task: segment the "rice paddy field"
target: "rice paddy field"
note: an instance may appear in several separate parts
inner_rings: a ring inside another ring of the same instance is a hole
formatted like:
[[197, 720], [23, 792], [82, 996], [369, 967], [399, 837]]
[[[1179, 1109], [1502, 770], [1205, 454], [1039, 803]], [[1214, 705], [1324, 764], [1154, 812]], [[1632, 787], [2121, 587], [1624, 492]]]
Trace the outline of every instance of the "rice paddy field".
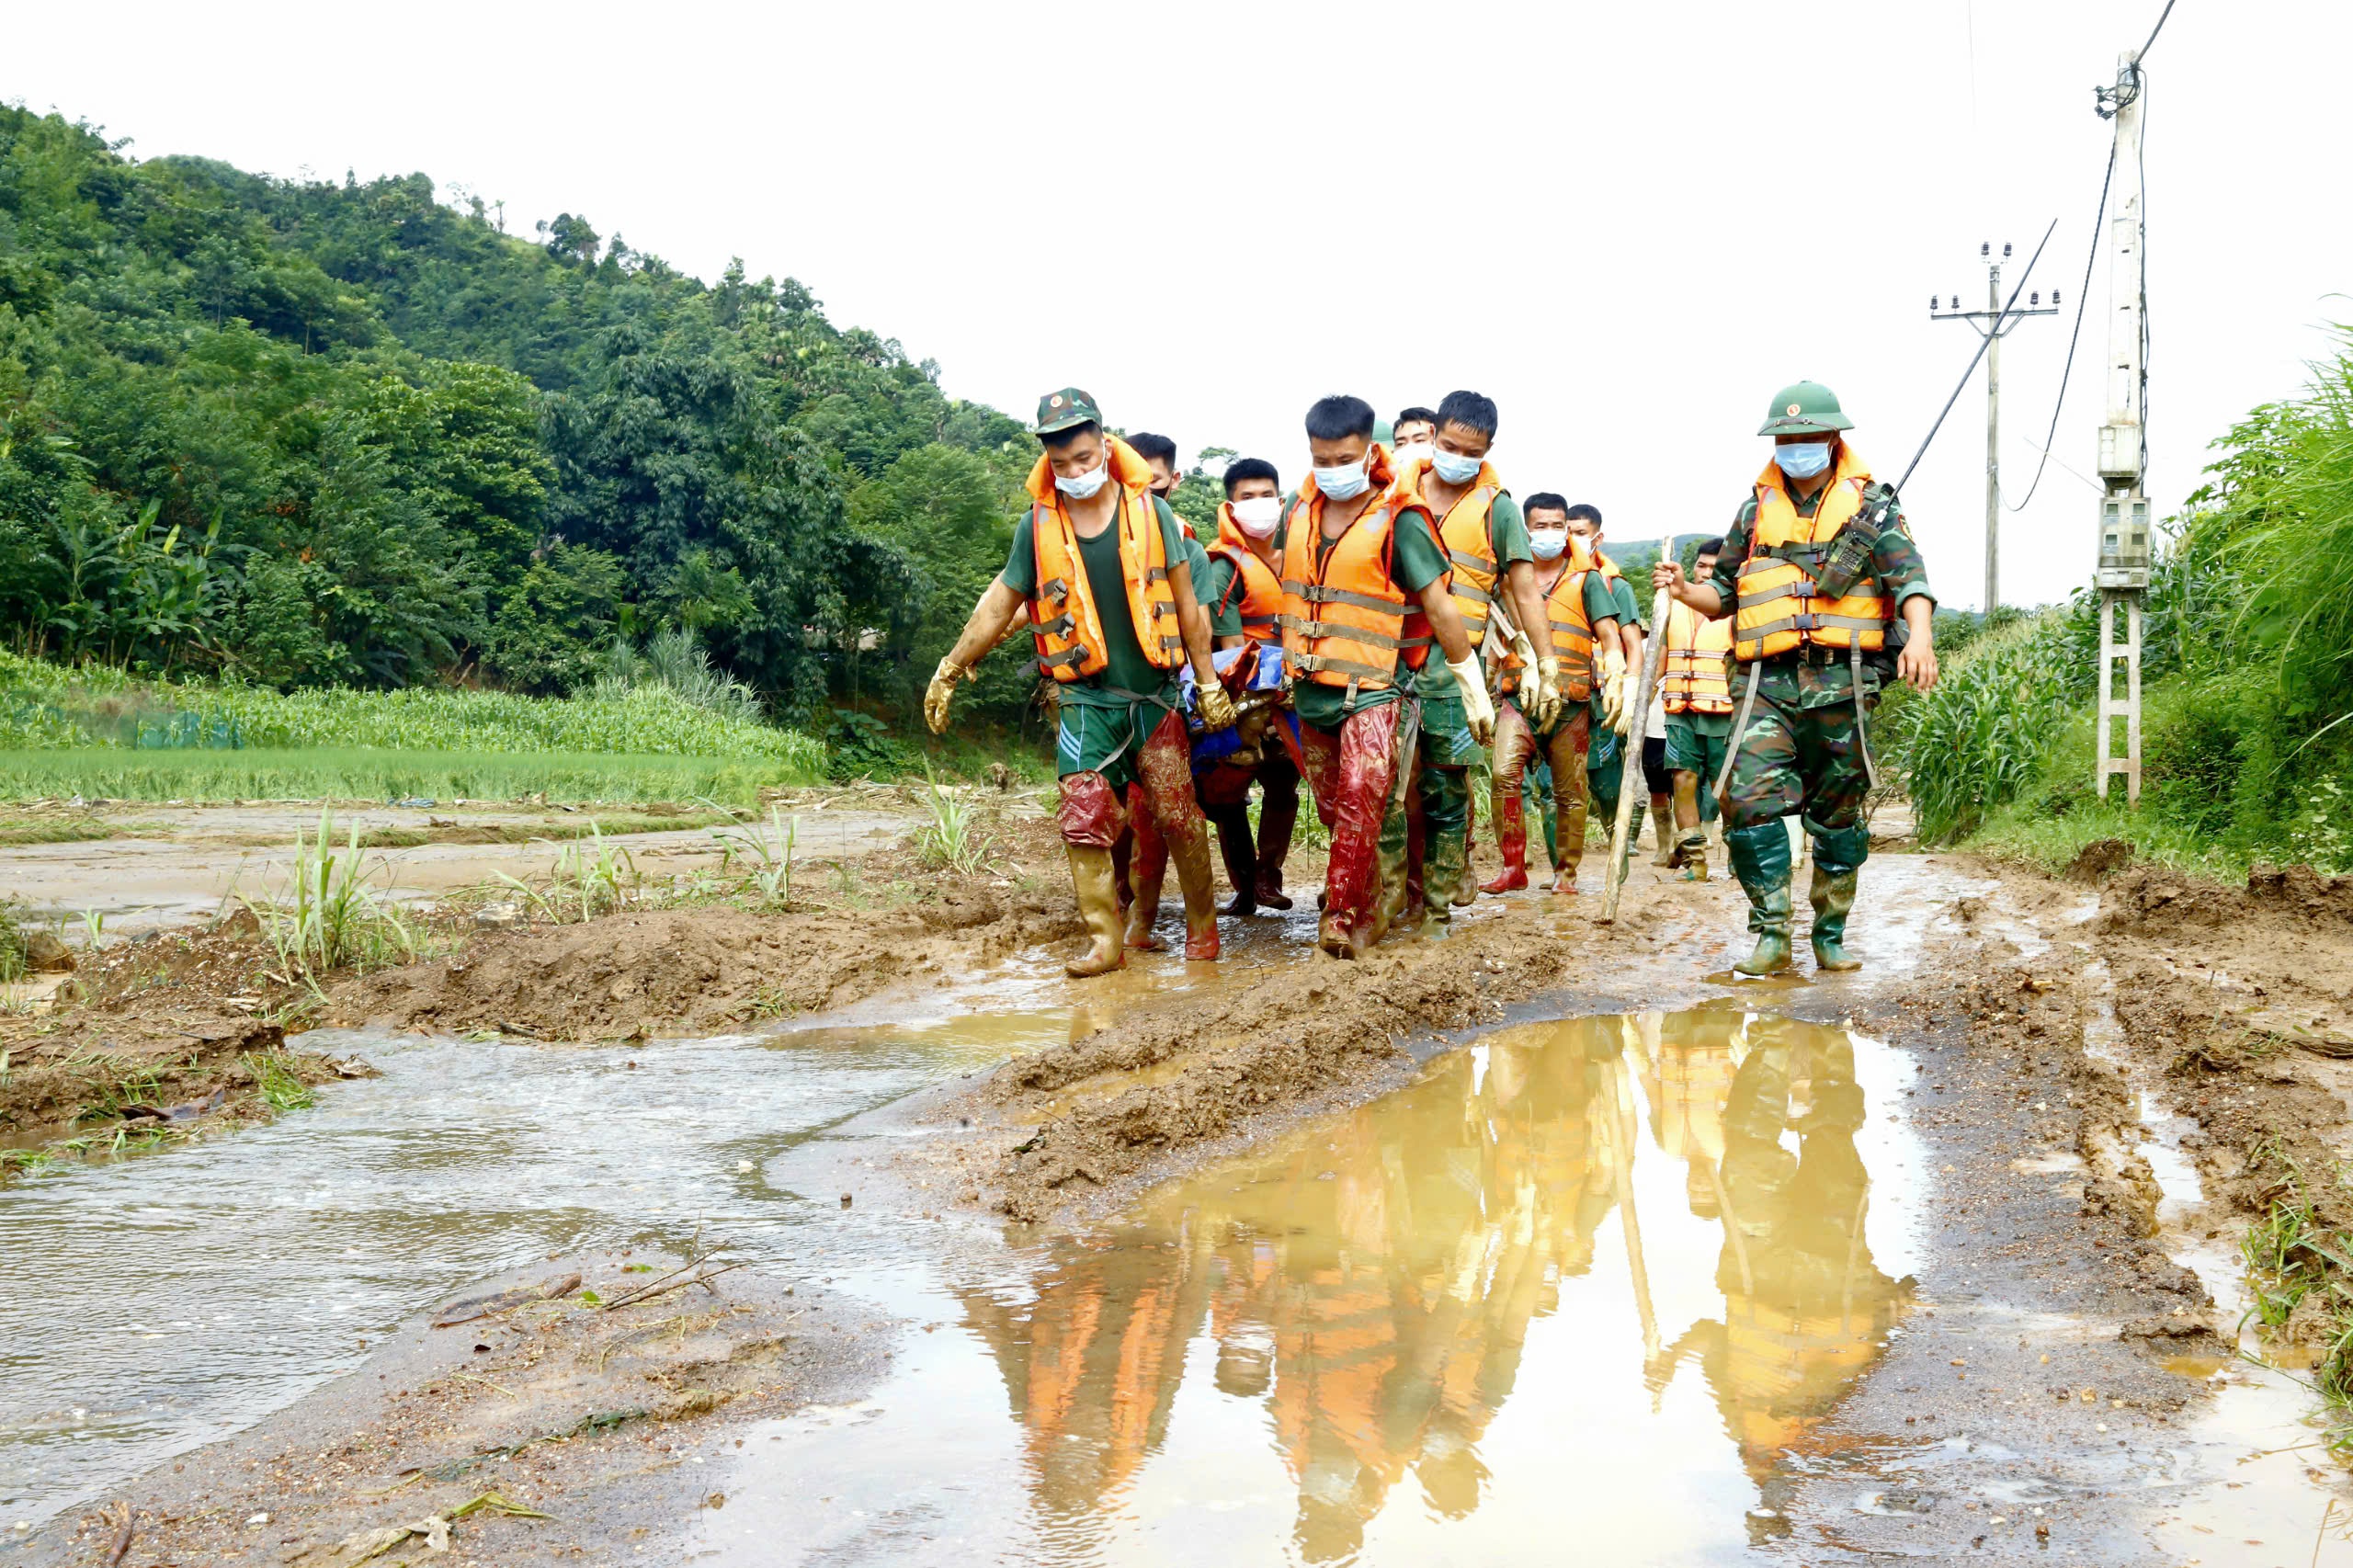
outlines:
[[332, 687], [285, 694], [264, 688], [134, 681], [105, 668], [72, 671], [0, 653], [0, 799], [72, 798], [204, 801], [244, 799], [554, 799], [624, 802], [709, 799], [735, 804], [755, 801], [761, 790], [813, 784], [826, 777], [827, 747], [815, 737], [764, 722], [740, 704], [704, 706], [658, 684], [607, 690], [565, 699], [425, 687], [377, 692]]

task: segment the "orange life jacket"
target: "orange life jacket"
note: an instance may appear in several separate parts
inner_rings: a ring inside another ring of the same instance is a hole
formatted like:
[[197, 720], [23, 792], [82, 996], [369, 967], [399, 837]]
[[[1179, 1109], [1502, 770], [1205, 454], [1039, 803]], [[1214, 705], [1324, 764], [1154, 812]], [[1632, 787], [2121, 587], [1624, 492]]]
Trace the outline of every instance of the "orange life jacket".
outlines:
[[[1558, 687], [1565, 700], [1581, 703], [1590, 698], [1593, 683], [1595, 631], [1584, 607], [1586, 581], [1599, 569], [1581, 540], [1571, 536], [1567, 565], [1545, 597], [1550, 653], [1559, 660]], [[1520, 659], [1507, 653], [1502, 660], [1502, 688], [1507, 692], [1516, 689]]]
[[1218, 514], [1218, 539], [1206, 553], [1227, 560], [1236, 568], [1219, 609], [1237, 601], [1244, 635], [1255, 642], [1272, 644], [1279, 642], [1284, 594], [1280, 578], [1254, 550], [1248, 538], [1233, 517], [1230, 503], [1221, 503]]
[[1894, 613], [1893, 601], [1877, 579], [1866, 574], [1836, 600], [1817, 596], [1813, 577], [1840, 531], [1861, 511], [1870, 476], [1867, 464], [1841, 439], [1833, 477], [1811, 518], [1800, 517], [1785, 488], [1786, 479], [1769, 459], [1756, 483], [1756, 508], [1747, 557], [1739, 569], [1734, 633], [1734, 654], [1745, 663], [1809, 646], [1872, 651], [1885, 647], [1886, 629]]
[[[1492, 466], [1483, 462], [1469, 488], [1447, 513], [1437, 532], [1450, 562], [1449, 593], [1472, 645], [1476, 648], [1483, 639], [1502, 569], [1496, 558], [1492, 531], [1492, 508], [1495, 498], [1507, 494]], [[1433, 463], [1425, 458], [1401, 470], [1397, 487], [1422, 497]]]
[[1663, 702], [1667, 713], [1730, 714], [1734, 711], [1724, 656], [1732, 648], [1733, 621], [1728, 616], [1704, 619], [1679, 600], [1670, 601], [1661, 680]]
[[1430, 642], [1426, 621], [1394, 575], [1395, 528], [1408, 511], [1428, 517], [1427, 504], [1394, 488], [1384, 449], [1375, 443], [1368, 459], [1368, 482], [1384, 487], [1327, 551], [1321, 550], [1324, 501], [1312, 474], [1304, 481], [1287, 518], [1281, 574], [1284, 600], [1282, 642], [1289, 673], [1317, 684], [1376, 689], [1391, 687], [1401, 654], [1408, 668], [1418, 669], [1427, 662]]
[[[1026, 484], [1035, 505], [1031, 514], [1036, 590], [1029, 602], [1034, 642], [1040, 666], [1059, 681], [1074, 682], [1102, 672], [1108, 665], [1102, 624], [1067, 506], [1054, 486], [1050, 461], [1041, 454]], [[1106, 461], [1120, 493], [1112, 526], [1116, 528], [1129, 615], [1145, 658], [1154, 668], [1175, 669], [1185, 658], [1164, 536], [1150, 487], [1154, 476], [1148, 464], [1123, 439], [1108, 436]]]

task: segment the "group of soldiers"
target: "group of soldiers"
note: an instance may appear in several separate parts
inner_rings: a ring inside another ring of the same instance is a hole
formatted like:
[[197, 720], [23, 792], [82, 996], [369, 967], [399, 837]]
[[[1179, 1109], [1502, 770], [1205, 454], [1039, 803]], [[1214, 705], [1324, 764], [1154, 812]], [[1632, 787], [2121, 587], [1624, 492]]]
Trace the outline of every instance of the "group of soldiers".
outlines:
[[[1619, 745], [1643, 746], [1644, 780], [1665, 858], [1704, 877], [1710, 804], [1720, 804], [1728, 861], [1749, 900], [1755, 949], [1734, 968], [1767, 975], [1792, 962], [1791, 816], [1812, 839], [1811, 943], [1819, 968], [1854, 969], [1842, 940], [1868, 845], [1869, 714], [1886, 680], [1934, 685], [1933, 595], [1897, 502], [1845, 438], [1851, 423], [1828, 388], [1801, 381], [1777, 393], [1761, 430], [1773, 449], [1723, 537], [1701, 544], [1694, 575], [1663, 557], [1650, 585], [1670, 598], [1654, 703], [1639, 692], [1646, 628], [1638, 597], [1601, 547], [1601, 514], [1546, 491], [1516, 501], [1490, 460], [1499, 422], [1495, 402], [1470, 391], [1400, 413], [1383, 439], [1372, 405], [1351, 395], [1319, 399], [1304, 420], [1312, 472], [1287, 494], [1272, 462], [1245, 458], [1227, 466], [1214, 544], [1201, 546], [1167, 503], [1181, 476], [1165, 437], [1114, 435], [1088, 393], [1067, 387], [1039, 401], [1037, 460], [1007, 561], [929, 683], [926, 721], [943, 730], [955, 687], [992, 647], [1025, 628], [1057, 701], [1058, 824], [1090, 941], [1067, 971], [1095, 976], [1147, 948], [1171, 861], [1184, 894], [1187, 959], [1213, 960], [1221, 950], [1207, 822], [1215, 819], [1236, 915], [1291, 906], [1281, 880], [1303, 778], [1331, 840], [1318, 942], [1336, 957], [1358, 957], [1401, 924], [1529, 886], [1525, 790], [1532, 772], [1550, 769], [1552, 892], [1574, 895], [1590, 803], [1616, 812]], [[1489, 751], [1501, 874], [1482, 885], [1470, 877], [1470, 771]], [[1262, 797], [1255, 835], [1247, 811], [1254, 784]]]

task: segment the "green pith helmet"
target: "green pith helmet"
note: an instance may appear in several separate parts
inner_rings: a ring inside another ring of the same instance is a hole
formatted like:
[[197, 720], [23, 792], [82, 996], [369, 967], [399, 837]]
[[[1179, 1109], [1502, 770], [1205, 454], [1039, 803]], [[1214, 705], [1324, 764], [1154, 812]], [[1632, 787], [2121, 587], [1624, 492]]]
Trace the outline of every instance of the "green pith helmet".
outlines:
[[1835, 434], [1853, 427], [1853, 422], [1846, 417], [1836, 394], [1826, 386], [1808, 381], [1788, 385], [1774, 395], [1767, 417], [1757, 434], [1773, 437], [1786, 434]]

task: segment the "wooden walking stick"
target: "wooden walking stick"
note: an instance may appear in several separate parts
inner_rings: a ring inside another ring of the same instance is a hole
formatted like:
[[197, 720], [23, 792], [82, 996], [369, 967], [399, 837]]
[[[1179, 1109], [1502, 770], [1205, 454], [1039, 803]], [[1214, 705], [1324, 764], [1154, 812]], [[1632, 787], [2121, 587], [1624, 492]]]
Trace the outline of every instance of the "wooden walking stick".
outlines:
[[1634, 715], [1627, 734], [1620, 792], [1612, 831], [1603, 908], [1598, 924], [1613, 924], [1626, 871], [1625, 853], [1637, 788], [1643, 781], [1642, 755], [1649, 709], [1663, 657], [1665, 625], [1671, 600], [1670, 593], [1663, 588], [1654, 595], [1651, 636], [1645, 639], [1643, 657], [1638, 680]]

